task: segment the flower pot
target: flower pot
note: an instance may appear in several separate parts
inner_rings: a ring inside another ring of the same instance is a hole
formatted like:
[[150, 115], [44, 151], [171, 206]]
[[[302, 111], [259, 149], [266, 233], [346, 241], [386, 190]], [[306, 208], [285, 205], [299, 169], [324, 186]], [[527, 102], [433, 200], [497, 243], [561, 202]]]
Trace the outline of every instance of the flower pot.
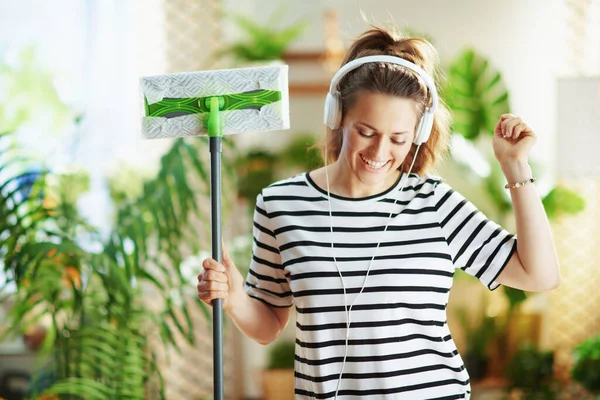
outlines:
[[294, 400], [294, 369], [272, 369], [270, 370], [264, 370], [262, 376], [263, 396], [265, 400]]

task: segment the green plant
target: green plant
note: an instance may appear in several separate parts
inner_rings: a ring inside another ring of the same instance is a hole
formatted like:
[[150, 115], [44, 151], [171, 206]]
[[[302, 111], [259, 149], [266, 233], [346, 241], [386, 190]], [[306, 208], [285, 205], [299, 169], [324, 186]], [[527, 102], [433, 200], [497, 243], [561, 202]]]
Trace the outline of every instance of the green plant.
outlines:
[[489, 345], [498, 333], [495, 319], [486, 315], [483, 311], [478, 319], [469, 318], [467, 309], [462, 308], [457, 310], [457, 316], [465, 333], [466, 348], [464, 357], [466, 366], [472, 379], [481, 379], [485, 377], [487, 370], [487, 361], [489, 357]]
[[[115, 222], [109, 236], [102, 236], [78, 214], [76, 205], [80, 194], [87, 190], [87, 175], [83, 170], [61, 175], [43, 170], [33, 171], [16, 139], [20, 124], [13, 124], [14, 130], [0, 135], [0, 142], [11, 142], [10, 151], [0, 152], [0, 263], [6, 279], [0, 289], [0, 295], [13, 297], [15, 305], [2, 323], [0, 338], [22, 334], [27, 327], [43, 318], [51, 320], [42, 348], [42, 357], [48, 360], [36, 373], [31, 394], [56, 394], [65, 399], [134, 399], [165, 398], [164, 385], [150, 338], [160, 338], [166, 350], [172, 348], [178, 351], [181, 337], [189, 343], [194, 343], [194, 326], [190, 314], [190, 304], [183, 299], [190, 298], [209, 316], [205, 306], [194, 296], [188, 296], [184, 290], [189, 285], [178, 268], [185, 253], [198, 250], [202, 236], [192, 218], [207, 220], [207, 212], [200, 205], [207, 200], [209, 187], [208, 164], [202, 155], [208, 155], [207, 140], [176, 140], [162, 159], [158, 175], [144, 182], [142, 192], [134, 197], [115, 190]], [[226, 152], [224, 158], [225, 182], [233, 176]], [[7, 288], [15, 285], [16, 293], [7, 292]], [[150, 292], [154, 306], [147, 303]], [[22, 100], [25, 109], [31, 103]]]
[[600, 394], [600, 335], [596, 335], [584, 341], [576, 347], [573, 352], [575, 363], [571, 371], [571, 375], [574, 380], [591, 392], [596, 394]]
[[524, 346], [519, 349], [510, 362], [507, 367], [506, 375], [509, 380], [510, 387], [519, 389], [523, 392], [525, 400], [552, 400], [556, 398], [557, 393], [557, 388], [552, 379], [553, 375], [554, 355], [553, 351], [542, 351], [530, 346]]
[[496, 122], [501, 114], [508, 112], [509, 108], [509, 95], [506, 87], [502, 80], [501, 74], [490, 65], [489, 61], [472, 49], [465, 49], [448, 68], [448, 84], [444, 89], [445, 98], [453, 114], [453, 132], [459, 133], [469, 140], [477, 139], [483, 131], [493, 132]]
[[284, 9], [280, 8], [273, 13], [268, 21], [264, 23], [259, 23], [237, 13], [230, 13], [231, 17], [236, 24], [243, 32], [245, 40], [234, 43], [230, 46], [218, 52], [216, 56], [231, 55], [240, 61], [250, 61], [279, 60], [290, 43], [294, 40], [305, 30], [309, 23], [306, 19], [301, 20], [286, 28], [276, 28], [282, 17]]
[[294, 369], [295, 353], [295, 343], [290, 340], [280, 340], [272, 344], [268, 354], [268, 358], [267, 369]]
[[240, 156], [237, 161], [237, 168], [239, 176], [238, 195], [243, 198], [251, 202], [255, 201], [257, 196], [263, 188], [273, 183], [276, 170], [276, 165], [278, 161], [276, 155], [270, 151], [265, 149], [254, 149], [249, 151], [245, 154]]
[[468, 320], [465, 310], [458, 310], [459, 318], [461, 322], [461, 326], [465, 329], [465, 337], [467, 344], [466, 356], [470, 356], [471, 355], [482, 358], [487, 358], [488, 351], [487, 350], [489, 344], [495, 336], [497, 332], [495, 324], [495, 319], [486, 315], [482, 315], [481, 320], [476, 322]]
[[309, 171], [317, 168], [323, 165], [323, 161], [320, 150], [316, 145], [316, 139], [314, 134], [310, 133], [302, 133], [298, 134], [295, 134], [287, 146], [279, 152], [279, 158], [286, 167], [298, 168], [302, 171]]

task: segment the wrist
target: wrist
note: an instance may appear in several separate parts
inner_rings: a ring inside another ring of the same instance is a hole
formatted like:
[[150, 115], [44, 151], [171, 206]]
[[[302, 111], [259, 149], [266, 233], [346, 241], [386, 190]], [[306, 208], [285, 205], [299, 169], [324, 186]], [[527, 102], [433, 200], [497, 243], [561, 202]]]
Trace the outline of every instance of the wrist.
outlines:
[[508, 183], [522, 182], [529, 179], [533, 177], [532, 174], [531, 168], [526, 160], [512, 160], [501, 163], [501, 168], [506, 179]]
[[226, 299], [223, 303], [223, 309], [228, 315], [232, 317], [236, 314], [236, 310], [240, 305], [247, 293], [242, 289], [240, 290], [234, 290], [229, 292]]

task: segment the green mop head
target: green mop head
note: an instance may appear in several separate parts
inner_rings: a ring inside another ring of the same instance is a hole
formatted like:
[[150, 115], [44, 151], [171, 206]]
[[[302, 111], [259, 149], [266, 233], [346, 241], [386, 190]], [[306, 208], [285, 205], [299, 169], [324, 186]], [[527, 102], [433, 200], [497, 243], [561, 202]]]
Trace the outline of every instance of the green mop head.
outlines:
[[[288, 65], [276, 66], [192, 72], [142, 77], [140, 83], [143, 105], [142, 132], [144, 137], [149, 139], [182, 137], [203, 135], [218, 136], [230, 134], [289, 129]], [[218, 105], [218, 112], [213, 112]]]

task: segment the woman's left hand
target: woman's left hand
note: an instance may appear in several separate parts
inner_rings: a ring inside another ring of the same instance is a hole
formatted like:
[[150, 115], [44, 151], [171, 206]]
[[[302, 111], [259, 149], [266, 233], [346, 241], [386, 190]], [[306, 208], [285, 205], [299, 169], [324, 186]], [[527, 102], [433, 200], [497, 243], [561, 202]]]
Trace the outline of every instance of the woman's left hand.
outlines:
[[513, 162], [527, 162], [528, 156], [537, 139], [535, 133], [518, 117], [511, 114], [502, 114], [496, 126], [493, 139], [493, 148], [495, 156], [501, 165]]

